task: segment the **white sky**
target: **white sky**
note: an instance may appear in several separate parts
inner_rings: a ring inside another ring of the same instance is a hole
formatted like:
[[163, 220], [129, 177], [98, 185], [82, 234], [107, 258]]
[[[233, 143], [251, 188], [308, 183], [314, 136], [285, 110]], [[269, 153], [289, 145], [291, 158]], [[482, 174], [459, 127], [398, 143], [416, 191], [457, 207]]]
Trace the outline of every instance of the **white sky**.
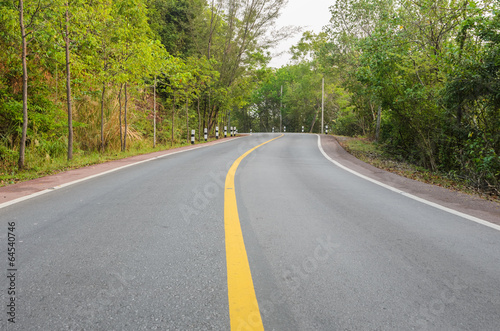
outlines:
[[[329, 7], [334, 4], [335, 0], [289, 0], [288, 5], [284, 8], [280, 17], [275, 24], [277, 28], [290, 25], [303, 27], [303, 31], [311, 30], [317, 33], [321, 31], [323, 26], [328, 24], [330, 17]], [[288, 52], [291, 46], [295, 45], [300, 39], [303, 33], [299, 33], [292, 38], [290, 38], [277, 45], [275, 49], [271, 50], [272, 54], [276, 52], [287, 51], [281, 57], [274, 56], [269, 65], [271, 67], [280, 67], [287, 64], [291, 56]]]

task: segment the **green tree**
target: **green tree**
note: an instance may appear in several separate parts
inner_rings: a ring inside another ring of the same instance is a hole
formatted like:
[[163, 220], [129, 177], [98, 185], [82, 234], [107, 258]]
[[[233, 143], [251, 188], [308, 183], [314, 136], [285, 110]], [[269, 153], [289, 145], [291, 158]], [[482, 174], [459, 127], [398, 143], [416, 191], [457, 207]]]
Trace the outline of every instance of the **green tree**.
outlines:
[[197, 25], [199, 25], [207, 5], [205, 1], [199, 0], [181, 0], [177, 1], [165, 0], [148, 0], [147, 5], [149, 9], [148, 14], [150, 27], [154, 32], [170, 54], [184, 58], [196, 55], [196, 38], [195, 33]]
[[[26, 6], [23, 0], [19, 0], [18, 5], [15, 9], [18, 13], [19, 20], [18, 20], [21, 49], [22, 79], [22, 124], [18, 163], [18, 168], [22, 170], [25, 166], [25, 152], [28, 127], [28, 65], [27, 61], [28, 53], [28, 46], [33, 40], [38, 29], [39, 29], [38, 24], [40, 14], [45, 10], [46, 4], [40, 0], [34, 3], [30, 3]], [[2, 11], [2, 15], [7, 18], [13, 14], [13, 10], [14, 8], [6, 4]]]
[[[455, 43], [449, 46], [449, 52], [450, 70], [444, 90], [444, 105], [446, 105], [448, 118], [446, 128], [449, 138], [448, 149], [446, 154], [447, 167], [465, 175], [477, 187], [498, 194], [500, 190], [500, 121], [500, 99], [498, 92], [500, 85], [499, 77], [500, 69], [500, 34], [498, 33], [500, 25], [500, 8], [497, 3], [493, 8], [477, 6], [469, 8], [477, 13], [463, 21]], [[492, 16], [487, 14], [491, 10]]]

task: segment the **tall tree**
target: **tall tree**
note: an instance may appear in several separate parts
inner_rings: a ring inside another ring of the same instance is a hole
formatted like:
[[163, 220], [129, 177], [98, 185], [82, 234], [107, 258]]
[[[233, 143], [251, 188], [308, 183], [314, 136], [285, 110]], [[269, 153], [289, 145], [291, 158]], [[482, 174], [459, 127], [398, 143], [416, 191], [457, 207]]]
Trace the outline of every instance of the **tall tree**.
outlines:
[[66, 74], [66, 89], [67, 97], [68, 131], [68, 140], [67, 159], [70, 160], [73, 158], [73, 120], [71, 90], [71, 72], [70, 49], [70, 35], [69, 31], [70, 19], [70, 5], [69, 0], [66, 1], [64, 37], [65, 43]]
[[27, 90], [28, 77], [27, 68], [26, 58], [27, 48], [27, 40], [26, 42], [27, 35], [25, 30], [24, 17], [24, 5], [23, 0], [19, 0], [19, 20], [21, 32], [22, 48], [23, 85], [23, 118], [22, 133], [20, 145], [18, 166], [19, 170], [24, 168], [25, 160], [25, 156], [26, 136], [27, 132], [28, 120], [27, 97], [28, 99]]
[[101, 86], [100, 113], [100, 151], [104, 152], [106, 143], [104, 130], [105, 122], [105, 100], [107, 89], [116, 72], [113, 59], [114, 46], [114, 41], [117, 37], [116, 32], [116, 27], [112, 3], [109, 1], [95, 1], [92, 6], [88, 8], [88, 13], [90, 26], [88, 29], [89, 33], [93, 36], [88, 42], [95, 51], [95, 55], [91, 65]]
[[25, 13], [24, 2], [23, 0], [19, 0], [18, 6], [19, 16], [19, 22], [21, 39], [22, 59], [22, 70], [23, 74], [22, 83], [22, 98], [23, 102], [22, 111], [23, 117], [22, 126], [22, 130], [19, 153], [18, 164], [18, 169], [23, 169], [25, 165], [25, 152], [27, 135], [28, 121], [28, 81], [27, 58], [27, 45], [29, 42], [27, 39], [32, 32], [27, 30], [33, 27], [35, 20], [41, 9], [41, 1], [39, 0], [35, 8], [27, 25], [25, 23]]

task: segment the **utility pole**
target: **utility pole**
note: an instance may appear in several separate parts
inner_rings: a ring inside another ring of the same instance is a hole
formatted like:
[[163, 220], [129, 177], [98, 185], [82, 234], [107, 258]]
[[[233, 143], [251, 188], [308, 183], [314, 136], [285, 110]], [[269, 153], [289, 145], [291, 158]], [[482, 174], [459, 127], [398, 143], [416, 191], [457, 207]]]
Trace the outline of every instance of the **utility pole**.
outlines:
[[157, 147], [156, 146], [156, 89], [157, 81], [157, 77], [155, 74], [154, 81], [154, 88], [153, 86], [154, 94], [154, 117], [153, 121], [154, 125], [154, 131], [153, 148]]
[[321, 129], [321, 134], [325, 133], [324, 132], [324, 78], [323, 76], [322, 83], [322, 112]]
[[281, 85], [280, 102], [280, 128], [279, 132], [281, 133], [282, 129], [282, 97], [283, 89], [283, 85]]

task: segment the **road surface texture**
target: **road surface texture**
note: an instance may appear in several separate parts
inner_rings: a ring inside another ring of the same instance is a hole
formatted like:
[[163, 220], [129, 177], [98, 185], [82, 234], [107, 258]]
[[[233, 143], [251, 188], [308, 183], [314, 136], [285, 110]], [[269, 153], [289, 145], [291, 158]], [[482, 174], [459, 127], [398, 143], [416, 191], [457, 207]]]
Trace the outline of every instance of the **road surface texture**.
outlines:
[[[335, 165], [320, 152], [317, 135], [287, 134], [256, 149], [239, 162], [234, 181], [237, 210], [253, 282], [248, 292], [255, 291], [263, 327], [269, 330], [500, 330], [500, 231], [412, 199], [359, 177]], [[256, 329], [255, 315], [230, 323], [224, 220], [225, 182], [229, 168], [244, 152], [280, 134], [257, 134], [250, 136], [149, 161], [71, 185], [0, 209], [0, 251], [4, 280], [0, 282], [2, 306], [0, 330], [228, 330], [233, 323], [235, 331]], [[14, 234], [15, 238], [15, 259], [13, 267], [8, 264], [8, 242]], [[15, 323], [9, 322], [9, 303], [15, 298]], [[7, 277], [14, 273], [15, 294], [11, 294], [12, 280]], [[489, 217], [495, 221], [495, 206]]]

